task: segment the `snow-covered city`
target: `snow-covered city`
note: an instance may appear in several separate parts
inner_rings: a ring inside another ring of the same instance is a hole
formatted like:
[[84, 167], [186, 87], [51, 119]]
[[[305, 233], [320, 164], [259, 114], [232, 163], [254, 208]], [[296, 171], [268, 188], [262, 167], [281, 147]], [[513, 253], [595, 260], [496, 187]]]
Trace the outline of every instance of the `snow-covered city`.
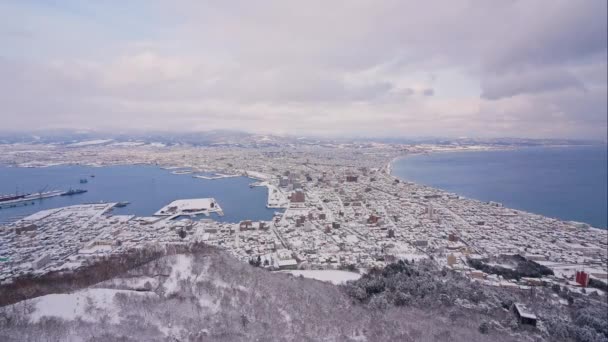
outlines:
[[[313, 147], [284, 151], [270, 148], [259, 150], [199, 148], [124, 147], [120, 146], [68, 148], [19, 146], [0, 146], [5, 163], [11, 162], [21, 167], [79, 163], [97, 166], [140, 163], [235, 175], [245, 175], [253, 179], [252, 186], [267, 187], [268, 207], [280, 209], [271, 221], [224, 223], [213, 220], [209, 214], [222, 214], [221, 205], [212, 199], [186, 199], [170, 203], [152, 216], [112, 215], [112, 209], [117, 203], [87, 204], [42, 211], [9, 224], [0, 230], [1, 282], [6, 283], [19, 276], [78, 268], [106, 255], [155, 244], [174, 244], [200, 242], [220, 247], [244, 262], [261, 260], [260, 266], [272, 270], [294, 269], [305, 270], [357, 270], [383, 266], [397, 260], [417, 260], [430, 258], [487, 285], [524, 289], [542, 284], [560, 284], [578, 292], [586, 286], [575, 280], [576, 272], [585, 272], [591, 281], [607, 283], [607, 231], [590, 227], [586, 224], [562, 221], [503, 207], [500, 203], [484, 203], [428, 187], [400, 180], [390, 175], [391, 160], [413, 153], [425, 153], [451, 148], [439, 146], [419, 146], [411, 147], [378, 145], [365, 147], [341, 146], [329, 148]], [[552, 274], [537, 278], [525, 277], [515, 280], [473, 268], [466, 261], [473, 259], [486, 260], [488, 264], [513, 268], [517, 265], [500, 264], [500, 255], [520, 255], [550, 269]]]

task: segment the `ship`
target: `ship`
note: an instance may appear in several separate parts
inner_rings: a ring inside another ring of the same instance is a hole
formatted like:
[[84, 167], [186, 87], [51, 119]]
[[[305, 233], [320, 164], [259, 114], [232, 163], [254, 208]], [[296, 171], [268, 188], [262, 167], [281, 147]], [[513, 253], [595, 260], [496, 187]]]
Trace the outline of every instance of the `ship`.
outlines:
[[66, 192], [62, 193], [61, 196], [68, 196], [85, 193], [87, 192], [87, 190], [81, 189], [71, 189]]
[[29, 195], [30, 194], [10, 194], [8, 195], [4, 195], [0, 196], [0, 202], [4, 202], [9, 201], [21, 199]]
[[115, 206], [115, 207], [120, 208], [127, 206], [130, 202], [126, 201], [122, 201], [124, 202], [118, 202]]
[[0, 208], [7, 208], [16, 207], [22, 205], [27, 205], [31, 203], [35, 200], [41, 200], [47, 198], [58, 196], [65, 194], [65, 191], [56, 190], [51, 191], [42, 191], [35, 193], [27, 194], [22, 196], [20, 195], [15, 195], [19, 197], [13, 199], [0, 201]]
[[81, 178], [83, 179], [80, 179], [80, 183], [83, 184], [89, 183], [87, 182], [89, 181], [85, 178]]

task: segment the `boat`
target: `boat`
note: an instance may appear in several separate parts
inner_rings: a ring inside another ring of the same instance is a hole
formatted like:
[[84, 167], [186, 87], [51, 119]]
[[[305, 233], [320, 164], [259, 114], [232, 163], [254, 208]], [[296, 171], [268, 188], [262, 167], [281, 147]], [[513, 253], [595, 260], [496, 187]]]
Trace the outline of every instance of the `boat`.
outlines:
[[127, 201], [121, 201], [123, 202], [119, 202], [115, 205], [116, 206], [114, 207], [121, 208], [126, 206], [131, 203]]
[[85, 193], [87, 192], [87, 190], [81, 189], [71, 189], [66, 192], [62, 193], [61, 196], [68, 196]]
[[10, 194], [8, 195], [4, 195], [0, 196], [0, 202], [10, 201], [24, 198], [25, 197], [30, 194], [20, 194], [22, 195], [16, 194]]
[[87, 182], [89, 181], [85, 178], [81, 178], [83, 179], [80, 179], [80, 183], [83, 184], [89, 183]]
[[54, 190], [50, 191], [41, 191], [36, 193], [32, 193], [22, 198], [21, 200], [31, 200], [47, 198], [58, 196], [64, 193], [63, 191], [59, 190]]

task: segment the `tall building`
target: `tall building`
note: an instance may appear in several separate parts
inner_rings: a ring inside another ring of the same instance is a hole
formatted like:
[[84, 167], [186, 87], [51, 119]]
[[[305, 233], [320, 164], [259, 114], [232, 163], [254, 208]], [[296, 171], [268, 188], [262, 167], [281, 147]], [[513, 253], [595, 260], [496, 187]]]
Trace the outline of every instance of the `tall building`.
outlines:
[[428, 215], [429, 219], [434, 219], [434, 211], [435, 211], [431, 202], [427, 205], [426, 212]]

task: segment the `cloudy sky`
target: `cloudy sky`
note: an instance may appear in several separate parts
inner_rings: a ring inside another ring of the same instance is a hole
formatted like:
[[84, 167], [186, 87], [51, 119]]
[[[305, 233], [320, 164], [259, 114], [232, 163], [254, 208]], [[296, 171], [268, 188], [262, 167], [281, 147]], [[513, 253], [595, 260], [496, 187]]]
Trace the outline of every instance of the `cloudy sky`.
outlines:
[[607, 2], [603, 0], [397, 1], [282, 1], [117, 0], [107, 1], [0, 0], [0, 130], [37, 130], [63, 128], [107, 130], [155, 130], [182, 131], [228, 129], [283, 134], [346, 136], [358, 135], [410, 137], [422, 136], [607, 138]]

